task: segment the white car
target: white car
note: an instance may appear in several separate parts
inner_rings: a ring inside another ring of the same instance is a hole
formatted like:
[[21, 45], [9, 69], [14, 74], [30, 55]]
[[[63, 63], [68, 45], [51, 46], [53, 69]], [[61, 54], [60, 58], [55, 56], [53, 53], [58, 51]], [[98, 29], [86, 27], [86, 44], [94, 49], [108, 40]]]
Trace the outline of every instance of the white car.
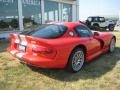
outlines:
[[88, 17], [86, 21], [86, 24], [90, 27], [94, 27], [94, 29], [105, 28], [105, 29], [109, 29], [109, 31], [113, 31], [114, 29], [114, 27], [115, 23], [111, 20], [107, 20], [103, 17], [95, 16], [91, 16], [93, 17]]

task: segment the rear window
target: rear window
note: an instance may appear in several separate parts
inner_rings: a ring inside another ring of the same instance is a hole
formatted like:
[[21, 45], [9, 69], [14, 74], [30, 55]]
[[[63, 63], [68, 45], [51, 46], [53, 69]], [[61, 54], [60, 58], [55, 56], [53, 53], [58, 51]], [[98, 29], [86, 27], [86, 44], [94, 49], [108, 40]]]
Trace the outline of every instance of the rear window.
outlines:
[[44, 25], [40, 26], [38, 29], [25, 33], [25, 34], [30, 36], [44, 38], [49, 39], [61, 37], [63, 34], [64, 36], [65, 31], [66, 33], [67, 27], [63, 25]]

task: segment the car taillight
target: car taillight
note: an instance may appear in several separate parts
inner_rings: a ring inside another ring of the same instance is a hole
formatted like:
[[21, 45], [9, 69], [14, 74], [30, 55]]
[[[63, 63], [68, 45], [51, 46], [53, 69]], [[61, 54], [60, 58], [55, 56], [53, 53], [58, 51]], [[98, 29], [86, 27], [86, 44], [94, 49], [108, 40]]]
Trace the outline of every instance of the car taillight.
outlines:
[[37, 46], [32, 49], [33, 53], [33, 55], [38, 56], [51, 58], [55, 57], [56, 53], [56, 51], [52, 49], [47, 48], [45, 47]]
[[42, 48], [33, 48], [33, 50], [32, 48], [33, 52], [38, 53], [44, 53], [48, 54], [54, 52], [50, 49]]

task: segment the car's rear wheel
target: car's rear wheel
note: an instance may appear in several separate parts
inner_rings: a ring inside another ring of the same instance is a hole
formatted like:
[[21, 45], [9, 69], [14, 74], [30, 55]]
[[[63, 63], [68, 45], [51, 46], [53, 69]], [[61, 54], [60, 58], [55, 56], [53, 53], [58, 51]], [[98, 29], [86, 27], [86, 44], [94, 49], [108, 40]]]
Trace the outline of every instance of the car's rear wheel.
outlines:
[[110, 43], [109, 50], [111, 52], [113, 52], [115, 49], [116, 43], [114, 38], [112, 38]]
[[81, 69], [84, 64], [85, 58], [85, 54], [83, 49], [81, 48], [77, 48], [73, 50], [72, 54], [71, 54], [68, 62], [67, 69], [69, 72], [77, 72]]

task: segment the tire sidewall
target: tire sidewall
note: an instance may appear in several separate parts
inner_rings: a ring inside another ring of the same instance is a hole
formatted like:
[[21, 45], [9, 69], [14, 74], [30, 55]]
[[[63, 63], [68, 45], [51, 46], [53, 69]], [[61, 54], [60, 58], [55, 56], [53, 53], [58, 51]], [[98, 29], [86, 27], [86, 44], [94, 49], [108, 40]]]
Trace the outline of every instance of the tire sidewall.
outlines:
[[[80, 71], [84, 64], [85, 60], [85, 53], [83, 49], [81, 48], [77, 48], [73, 50], [69, 58], [67, 66], [67, 70], [70, 72], [75, 72], [73, 73]], [[84, 59], [82, 67], [78, 70], [77, 71], [73, 69], [73, 66], [72, 68], [73, 65], [72, 66], [73, 59], [74, 56], [76, 52], [79, 52], [77, 51], [82, 51], [84, 55]]]
[[110, 24], [112, 25], [109, 25], [109, 31], [114, 31], [114, 25]]
[[100, 29], [99, 24], [93, 24], [93, 28], [96, 30], [99, 30]]
[[111, 50], [111, 44], [114, 39], [114, 44], [116, 44], [115, 41], [115, 39], [113, 37], [110, 42], [109, 49], [110, 54], [111, 53], [114, 52], [115, 48], [116, 45], [114, 46], [114, 50]]

